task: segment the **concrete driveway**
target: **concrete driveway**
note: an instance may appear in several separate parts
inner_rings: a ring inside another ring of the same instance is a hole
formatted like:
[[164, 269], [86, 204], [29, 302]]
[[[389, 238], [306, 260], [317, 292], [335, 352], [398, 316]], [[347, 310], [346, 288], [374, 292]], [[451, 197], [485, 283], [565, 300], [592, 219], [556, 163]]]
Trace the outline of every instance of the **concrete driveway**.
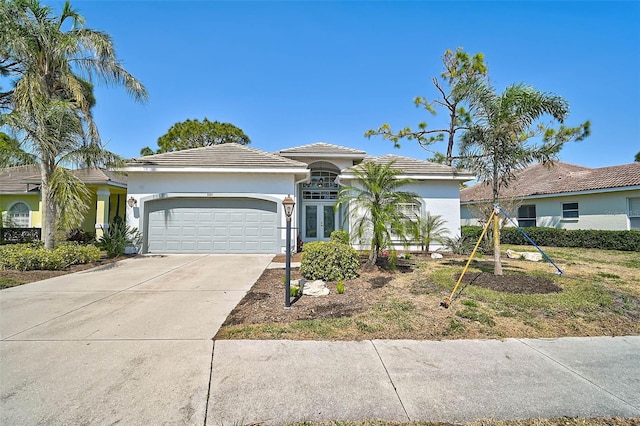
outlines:
[[212, 338], [228, 314], [269, 264], [272, 255], [170, 255], [138, 257], [107, 266], [4, 290], [0, 294], [0, 424], [201, 424], [205, 423], [213, 350]]

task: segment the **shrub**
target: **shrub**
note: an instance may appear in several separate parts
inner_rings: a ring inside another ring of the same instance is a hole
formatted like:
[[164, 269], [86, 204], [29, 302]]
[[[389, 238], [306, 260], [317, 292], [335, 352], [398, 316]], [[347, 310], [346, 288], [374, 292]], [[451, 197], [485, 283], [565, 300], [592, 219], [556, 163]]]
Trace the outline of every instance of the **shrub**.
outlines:
[[140, 241], [141, 236], [137, 229], [138, 228], [132, 228], [125, 224], [122, 218], [116, 216], [113, 221], [109, 226], [107, 230], [103, 230], [104, 234], [98, 241], [101, 248], [107, 252], [108, 257], [115, 257], [123, 255], [125, 252], [125, 248], [129, 245], [138, 246]]
[[336, 285], [336, 290], [338, 294], [343, 294], [345, 289], [343, 281], [338, 281]]
[[327, 281], [333, 281], [353, 279], [358, 276], [358, 271], [360, 267], [359, 257], [357, 251], [349, 245], [331, 241], [332, 242], [313, 242], [305, 244], [301, 261], [300, 272], [304, 278], [313, 280], [320, 279]]
[[[445, 248], [449, 250], [454, 254], [463, 255], [470, 254], [473, 249], [474, 243], [470, 242], [470, 239], [464, 234], [457, 237], [447, 237], [443, 239]], [[476, 237], [476, 241], [479, 236]]]
[[348, 232], [347, 232], [343, 230], [334, 230], [330, 235], [330, 241], [338, 243], [347, 244], [347, 245], [351, 242], [348, 240], [350, 240]]
[[74, 242], [81, 244], [90, 244], [94, 242], [96, 237], [95, 232], [86, 231], [80, 228], [78, 228], [69, 231], [67, 235], [67, 241]]
[[[610, 250], [633, 251], [640, 251], [640, 232], [634, 230], [630, 231], [581, 230], [570, 230], [554, 228], [530, 227], [532, 228], [522, 228], [537, 245], [559, 247], [594, 248]], [[514, 227], [506, 227], [501, 230], [501, 244], [527, 245], [531, 243]], [[470, 239], [477, 240], [483, 228], [475, 226], [464, 226], [461, 233]]]
[[45, 250], [41, 243], [32, 243], [28, 244], [19, 244], [0, 246], [0, 269], [15, 269], [24, 271], [29, 270], [59, 270], [75, 264], [82, 264], [97, 261], [100, 257], [100, 250], [96, 247], [92, 245], [83, 246], [71, 243], [62, 244], [52, 250]]

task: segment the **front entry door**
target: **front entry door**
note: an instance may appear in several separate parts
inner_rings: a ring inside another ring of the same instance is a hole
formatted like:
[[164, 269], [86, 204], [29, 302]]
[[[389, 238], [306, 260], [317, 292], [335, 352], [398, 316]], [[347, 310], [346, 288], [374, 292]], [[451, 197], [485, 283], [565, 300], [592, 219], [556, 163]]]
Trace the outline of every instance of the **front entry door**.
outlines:
[[333, 205], [321, 204], [308, 204], [304, 206], [304, 232], [303, 241], [316, 241], [329, 240], [331, 234], [336, 228], [336, 216]]

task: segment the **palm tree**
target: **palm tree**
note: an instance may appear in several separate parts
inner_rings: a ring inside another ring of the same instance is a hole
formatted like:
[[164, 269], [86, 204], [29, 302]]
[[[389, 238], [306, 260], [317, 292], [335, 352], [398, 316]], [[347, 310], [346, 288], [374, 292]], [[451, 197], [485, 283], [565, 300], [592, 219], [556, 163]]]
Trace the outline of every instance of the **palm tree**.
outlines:
[[374, 266], [382, 248], [392, 248], [392, 239], [396, 237], [406, 241], [406, 225], [407, 217], [400, 207], [404, 204], [420, 204], [417, 194], [398, 190], [403, 186], [413, 181], [407, 178], [401, 178], [402, 170], [393, 168], [393, 162], [383, 164], [367, 161], [353, 168], [356, 179], [355, 185], [342, 188], [339, 193], [336, 209], [343, 205], [348, 205], [348, 216], [354, 221], [352, 226], [360, 242], [370, 238], [370, 253], [367, 265]]
[[3, 132], [0, 132], [0, 168], [33, 164], [37, 163], [35, 157], [22, 149], [20, 142], [16, 139]]
[[9, 0], [0, 3], [0, 63], [2, 74], [14, 77], [15, 84], [10, 91], [1, 93], [0, 106], [11, 111], [1, 120], [24, 138], [38, 158], [41, 168], [42, 183], [41, 190], [43, 205], [43, 237], [46, 248], [53, 248], [56, 213], [56, 191], [52, 181], [56, 169], [61, 162], [77, 162], [87, 166], [107, 165], [117, 157], [103, 149], [91, 112], [94, 102], [92, 81], [96, 78], [108, 84], [121, 84], [136, 100], [143, 101], [148, 97], [143, 85], [125, 70], [117, 58], [111, 38], [106, 33], [84, 28], [84, 19], [66, 2], [59, 16], [55, 16], [49, 7], [41, 6], [38, 0]]
[[443, 243], [448, 232], [448, 230], [445, 225], [447, 221], [443, 219], [441, 215], [431, 215], [428, 211], [426, 217], [418, 216], [416, 221], [412, 228], [414, 237], [421, 247], [422, 251], [426, 253], [430, 251], [431, 242]]
[[[568, 102], [558, 95], [540, 92], [532, 87], [521, 84], [508, 86], [500, 96], [489, 86], [478, 92], [474, 100], [476, 111], [475, 121], [461, 138], [460, 151], [461, 161], [460, 166], [474, 171], [479, 182], [484, 182], [492, 185], [493, 203], [497, 204], [500, 197], [500, 189], [506, 187], [514, 178], [517, 171], [536, 161], [552, 165], [564, 143], [574, 140], [581, 140], [589, 135], [589, 122], [573, 128], [562, 126], [558, 129], [553, 129], [537, 122], [544, 116], [549, 115], [559, 123], [563, 123], [569, 112]], [[499, 232], [497, 219], [494, 229], [498, 235], [494, 240], [494, 274], [503, 275], [500, 259]], [[533, 137], [540, 137], [542, 144], [529, 143]]]

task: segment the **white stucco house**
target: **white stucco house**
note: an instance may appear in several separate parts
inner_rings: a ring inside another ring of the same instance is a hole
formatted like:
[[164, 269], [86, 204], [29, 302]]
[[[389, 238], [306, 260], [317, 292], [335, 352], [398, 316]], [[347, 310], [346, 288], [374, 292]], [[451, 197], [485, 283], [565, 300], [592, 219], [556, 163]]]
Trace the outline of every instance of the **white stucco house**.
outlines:
[[349, 230], [349, 222], [344, 209], [334, 210], [339, 188], [354, 181], [353, 167], [364, 161], [391, 162], [416, 181], [405, 189], [420, 194], [420, 206], [407, 206], [425, 216], [427, 212], [443, 216], [452, 235], [460, 235], [460, 183], [473, 179], [473, 175], [447, 166], [405, 157], [390, 155], [377, 158], [367, 156], [364, 151], [323, 143], [315, 143], [270, 153], [238, 144], [225, 144], [142, 157], [129, 161], [125, 169], [128, 174], [127, 223], [143, 233], [142, 253], [282, 253], [286, 249], [285, 233], [286, 219], [281, 201], [290, 194], [296, 203], [292, 221], [292, 248], [298, 237], [304, 242], [327, 240], [335, 229]]
[[[552, 167], [536, 164], [524, 169], [516, 174], [516, 178], [508, 187], [501, 191], [501, 196], [509, 203], [516, 202], [513, 213], [519, 225], [525, 227], [534, 226], [573, 229], [625, 230], [640, 229], [640, 163], [598, 168], [590, 168], [559, 162]], [[483, 184], [477, 184], [461, 190], [461, 217], [462, 225], [482, 225], [478, 219], [476, 206], [480, 203], [488, 203], [491, 199], [491, 187]]]

